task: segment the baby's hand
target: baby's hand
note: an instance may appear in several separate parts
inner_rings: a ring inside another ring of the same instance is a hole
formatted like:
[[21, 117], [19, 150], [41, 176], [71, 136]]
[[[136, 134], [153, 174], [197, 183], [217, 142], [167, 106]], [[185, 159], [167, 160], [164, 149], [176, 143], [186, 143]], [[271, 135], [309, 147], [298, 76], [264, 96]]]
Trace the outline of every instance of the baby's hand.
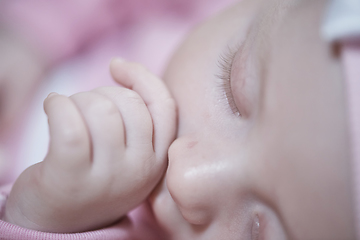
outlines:
[[48, 117], [51, 140], [48, 153], [44, 161], [34, 165], [23, 172], [14, 185], [6, 205], [5, 220], [29, 229], [51, 232], [77, 232], [101, 228], [117, 221], [129, 211], [145, 200], [163, 175], [167, 162], [167, 150], [174, 137], [176, 120], [174, 102], [163, 82], [138, 64], [125, 62], [118, 59], [111, 62], [111, 71], [114, 79], [126, 87], [105, 87], [67, 97], [51, 93], [43, 104]]

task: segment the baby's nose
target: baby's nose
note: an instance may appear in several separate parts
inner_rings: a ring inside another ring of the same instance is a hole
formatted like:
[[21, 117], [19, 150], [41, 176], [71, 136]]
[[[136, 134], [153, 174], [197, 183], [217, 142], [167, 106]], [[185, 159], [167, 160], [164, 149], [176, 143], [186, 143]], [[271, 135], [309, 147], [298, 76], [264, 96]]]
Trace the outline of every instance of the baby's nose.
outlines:
[[178, 206], [183, 216], [189, 223], [199, 225], [209, 224], [214, 217], [218, 212], [222, 196], [221, 195], [227, 181], [226, 176], [227, 166], [225, 161], [218, 155], [215, 147], [208, 144], [195, 138], [190, 138], [184, 137], [176, 140], [171, 146], [169, 150], [169, 166], [167, 174], [167, 187], [172, 197]]

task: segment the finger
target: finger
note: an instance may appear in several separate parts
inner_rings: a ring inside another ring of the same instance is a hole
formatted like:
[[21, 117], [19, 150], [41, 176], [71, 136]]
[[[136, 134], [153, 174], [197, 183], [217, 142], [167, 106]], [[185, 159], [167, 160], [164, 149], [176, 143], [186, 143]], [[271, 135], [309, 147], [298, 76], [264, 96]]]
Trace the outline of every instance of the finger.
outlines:
[[112, 75], [115, 80], [126, 87], [135, 91], [142, 97], [150, 112], [154, 126], [154, 149], [158, 157], [162, 160], [166, 158], [168, 147], [175, 137], [176, 121], [176, 106], [174, 101], [162, 80], [161, 80], [144, 68], [141, 64], [126, 62], [120, 59], [113, 59], [110, 65], [110, 70]]
[[87, 125], [91, 137], [92, 147], [92, 156], [94, 167], [103, 167], [106, 169], [114, 165], [112, 163], [118, 162], [125, 150], [125, 143], [123, 122], [119, 111], [115, 104], [107, 98], [99, 94], [92, 92], [85, 92], [73, 95], [71, 98], [79, 109]]
[[146, 105], [140, 96], [135, 92], [129, 89], [121, 87], [102, 87], [94, 90], [93, 91], [106, 97], [110, 99], [118, 108], [121, 114], [124, 123], [126, 135], [126, 146], [129, 150], [134, 152], [153, 153], [152, 139], [153, 137], [153, 125], [151, 117]]
[[44, 100], [44, 110], [48, 117], [50, 136], [50, 140], [49, 151], [45, 159], [46, 163], [51, 164], [62, 169], [67, 170], [76, 171], [80, 169], [83, 170], [90, 165], [90, 142], [88, 133], [82, 117], [74, 103], [67, 97], [52, 93]]

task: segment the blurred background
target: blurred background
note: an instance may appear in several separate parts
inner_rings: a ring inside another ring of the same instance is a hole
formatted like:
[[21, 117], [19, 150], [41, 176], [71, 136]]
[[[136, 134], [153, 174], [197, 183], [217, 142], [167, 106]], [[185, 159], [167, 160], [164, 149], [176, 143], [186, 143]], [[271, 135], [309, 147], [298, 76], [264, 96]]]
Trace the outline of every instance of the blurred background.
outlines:
[[235, 0], [53, 0], [0, 0], [0, 184], [13, 181], [24, 169], [30, 165], [43, 160], [46, 154], [49, 140], [46, 116], [43, 111], [43, 101], [51, 91], [66, 95], [89, 90], [99, 86], [109, 86], [113, 85], [108, 69], [111, 58], [116, 56], [141, 63], [160, 77], [167, 62], [188, 31], [205, 19], [232, 4]]

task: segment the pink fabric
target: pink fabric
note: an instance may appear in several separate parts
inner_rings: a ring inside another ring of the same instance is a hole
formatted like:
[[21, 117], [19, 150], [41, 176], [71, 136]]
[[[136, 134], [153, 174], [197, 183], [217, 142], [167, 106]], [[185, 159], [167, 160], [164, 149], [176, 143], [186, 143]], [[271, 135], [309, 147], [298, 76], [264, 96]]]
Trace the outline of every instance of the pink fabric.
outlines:
[[90, 1], [74, 0], [53, 1], [41, 0], [3, 0], [0, 4], [0, 20], [3, 25], [23, 38], [28, 40], [30, 44], [43, 53], [51, 63], [56, 62], [77, 52], [83, 48], [107, 34], [115, 31], [126, 30], [130, 27], [137, 24], [142, 24], [152, 19], [181, 19], [182, 22], [193, 24], [221, 7], [233, 2], [233, 0], [226, 0], [222, 1], [218, 0], [174, 0], [170, 1], [164, 0], [94, 0]]
[[351, 150], [353, 162], [354, 193], [355, 211], [355, 219], [357, 230], [357, 239], [360, 239], [360, 170], [360, 40], [358, 41], [352, 41], [344, 42], [342, 48], [342, 57], [346, 82], [347, 95], [348, 107], [349, 129], [351, 141]]

